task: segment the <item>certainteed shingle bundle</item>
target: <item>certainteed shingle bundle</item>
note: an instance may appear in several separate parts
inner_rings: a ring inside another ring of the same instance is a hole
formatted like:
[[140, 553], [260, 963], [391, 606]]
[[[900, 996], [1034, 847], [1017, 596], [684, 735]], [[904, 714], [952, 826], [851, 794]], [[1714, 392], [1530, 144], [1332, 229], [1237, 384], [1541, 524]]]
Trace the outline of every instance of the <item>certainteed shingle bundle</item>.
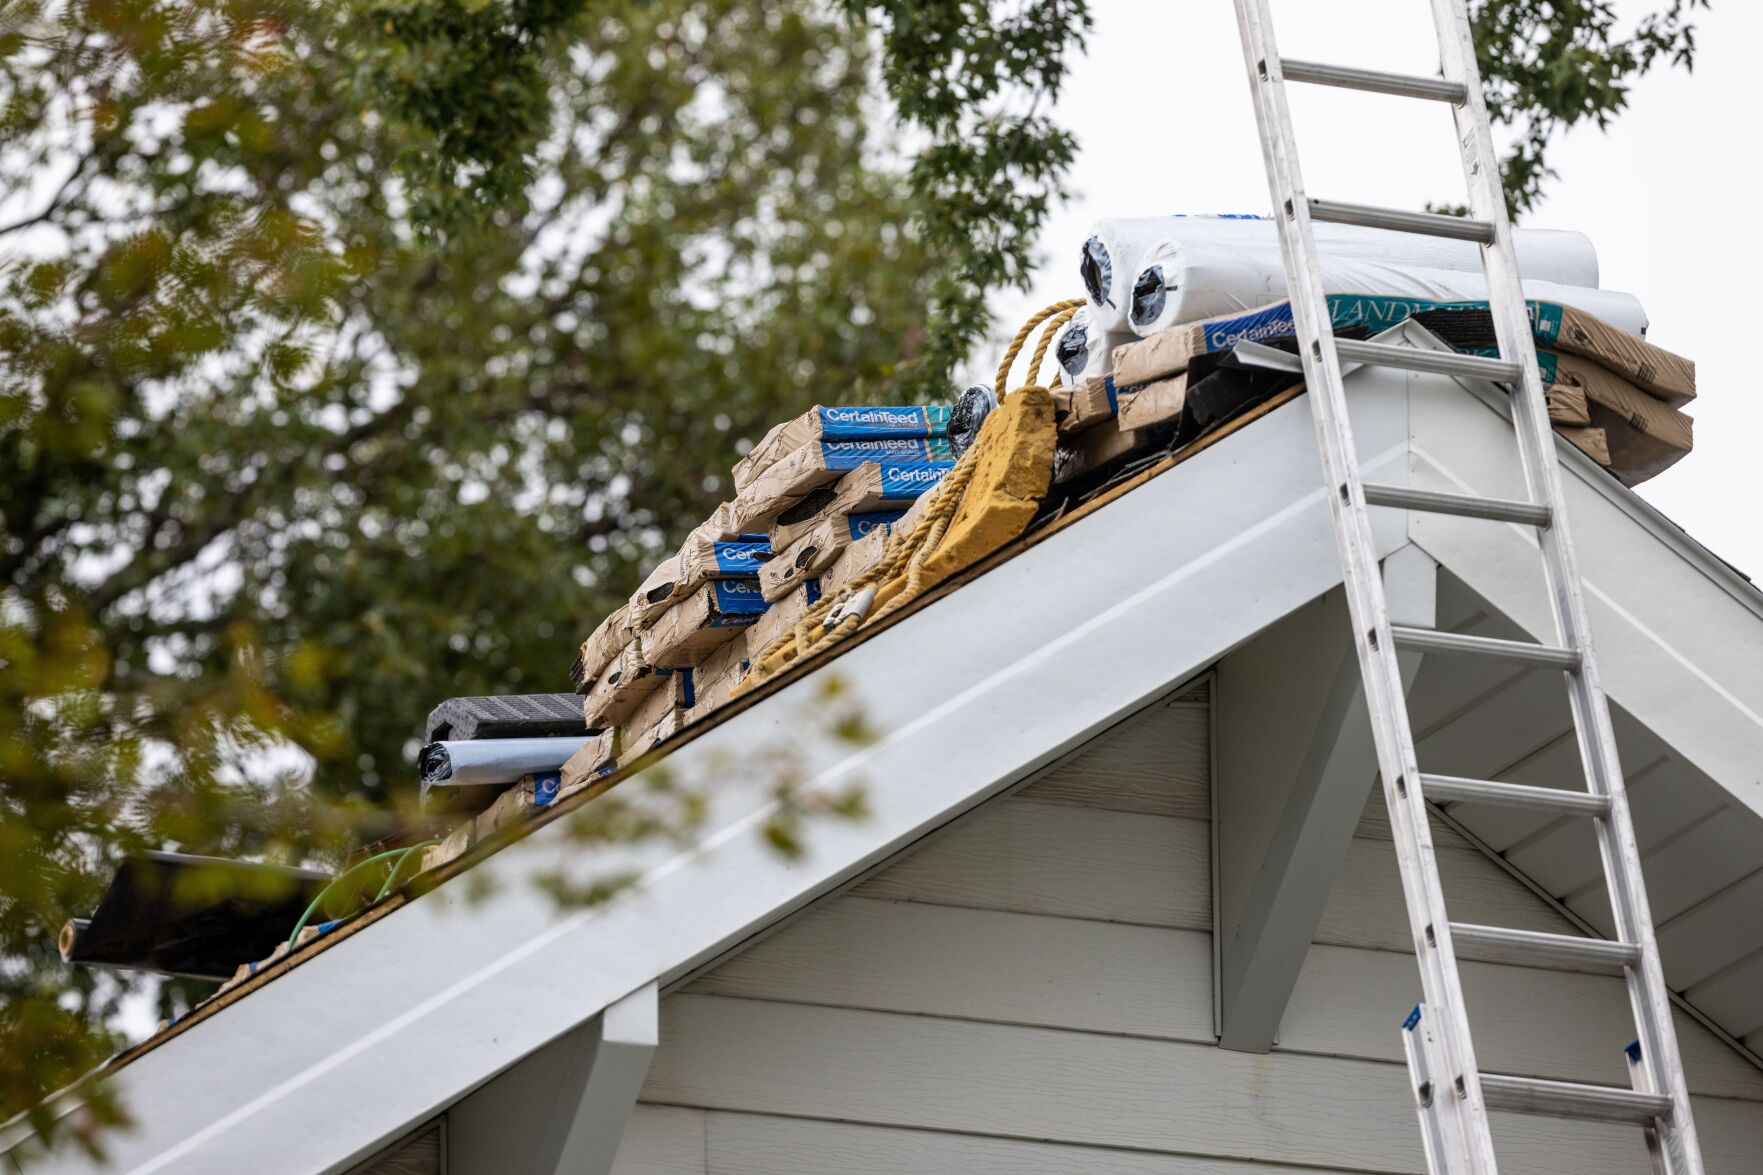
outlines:
[[845, 513], [884, 508], [887, 501], [909, 501], [925, 488], [937, 483], [954, 462], [954, 454], [946, 438], [887, 438], [863, 441], [821, 441], [802, 447], [764, 470], [739, 493], [733, 503], [733, 522], [743, 531], [769, 530], [778, 519], [793, 518], [796, 507], [804, 507], [819, 515], [830, 512], [815, 509], [812, 503], [833, 500], [820, 492], [836, 486], [834, 493], [858, 494], [854, 483], [863, 482], [869, 487]]
[[847, 473], [834, 485], [820, 489], [777, 514], [770, 524], [768, 531], [774, 553], [786, 550], [826, 518], [859, 514], [890, 512], [907, 509], [924, 494], [937, 487], [953, 465], [952, 461], [931, 464], [866, 463]]
[[594, 688], [609, 665], [632, 640], [633, 634], [627, 606], [621, 606], [605, 618], [582, 645], [570, 671], [573, 688], [577, 694], [587, 694]]
[[734, 632], [754, 622], [767, 609], [756, 578], [710, 581], [681, 598], [638, 633], [644, 659], [650, 665], [671, 668], [696, 666], [731, 637]]
[[763, 564], [759, 574], [760, 589], [768, 602], [778, 601], [827, 568], [850, 543], [861, 539], [876, 529], [885, 532], [905, 511], [885, 511], [870, 513], [836, 515], [818, 520], [811, 529]]
[[738, 494], [708, 523], [724, 538], [743, 531], [770, 531], [774, 552], [801, 536], [801, 529], [786, 533], [782, 545], [776, 528], [796, 526], [836, 514], [860, 513], [904, 506], [951, 468], [955, 457], [947, 438], [950, 409], [943, 407], [820, 407], [772, 429], [732, 471]]
[[746, 671], [748, 663], [748, 638], [762, 624], [766, 624], [777, 608], [775, 604], [751, 626], [736, 630], [729, 640], [708, 656], [702, 664], [692, 672], [693, 698], [685, 718], [688, 723], [695, 722], [707, 716], [728, 701], [735, 684]]
[[628, 607], [634, 624], [639, 627], [648, 625], [672, 604], [703, 584], [713, 580], [755, 578], [772, 552], [767, 536], [762, 533], [744, 535], [732, 540], [721, 539], [709, 529], [717, 525], [713, 520], [694, 530], [678, 552], [653, 570], [633, 595]]
[[821, 442], [848, 442], [887, 439], [926, 439], [946, 436], [950, 411], [946, 406], [856, 406], [816, 407], [804, 414], [774, 427], [731, 471], [737, 492], [744, 491], [761, 473], [798, 450]]

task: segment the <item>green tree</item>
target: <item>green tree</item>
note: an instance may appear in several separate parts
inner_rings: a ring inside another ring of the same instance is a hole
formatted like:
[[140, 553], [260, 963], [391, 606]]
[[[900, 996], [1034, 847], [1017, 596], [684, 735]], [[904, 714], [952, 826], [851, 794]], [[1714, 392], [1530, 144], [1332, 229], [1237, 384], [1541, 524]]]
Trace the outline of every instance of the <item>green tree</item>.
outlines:
[[666, 545], [721, 500], [739, 439], [816, 400], [882, 396], [922, 319], [930, 266], [908, 223], [910, 196], [869, 113], [873, 51], [861, 28], [816, 4], [681, 0], [617, 5], [320, 5], [264, 0], [92, 2], [11, 6], [0, 31], [6, 265], [0, 279], [0, 806], [0, 1116], [32, 1104], [115, 1046], [102, 1024], [119, 987], [57, 963], [57, 923], [89, 909], [118, 852], [145, 845], [286, 859], [337, 854], [352, 832], [347, 805], [407, 796], [412, 744], [427, 706], [452, 694], [558, 688], [577, 642]]
[[1695, 50], [1694, 11], [1708, 8], [1710, 0], [1672, 0], [1627, 28], [1619, 18], [1614, 0], [1472, 0], [1471, 13], [1479, 69], [1483, 74], [1490, 115], [1516, 135], [1502, 166], [1509, 211], [1516, 217], [1539, 204], [1547, 181], [1556, 175], [1545, 163], [1549, 146], [1564, 130], [1588, 121], [1602, 128], [1626, 108], [1633, 83], [1661, 62], [1691, 69]]
[[[407, 798], [413, 738], [426, 708], [451, 694], [557, 689], [576, 642], [671, 542], [719, 501], [741, 442], [814, 401], [945, 398], [952, 369], [987, 336], [986, 294], [1029, 280], [1034, 242], [1078, 149], [1052, 116], [1068, 64], [1091, 26], [1083, 0], [738, 3], [733, 0], [335, 0], [14, 0], [0, 15], [0, 892], [0, 1117], [85, 1073], [117, 1042], [106, 1024], [125, 981], [62, 968], [53, 941], [61, 920], [89, 910], [120, 853], [149, 846], [278, 859], [336, 859], [361, 835], [364, 812]], [[1511, 174], [1520, 199], [1544, 181], [1543, 149], [1558, 127], [1620, 110], [1631, 79], [1660, 59], [1690, 61], [1692, 0], [1678, 0], [1636, 39], [1618, 38], [1606, 4], [1489, 0], [1478, 7], [1498, 112], [1529, 131]], [[1542, 31], [1598, 67], [1557, 77]], [[91, 1142], [114, 1106], [63, 1122]], [[191, 994], [167, 985], [167, 1011]]]

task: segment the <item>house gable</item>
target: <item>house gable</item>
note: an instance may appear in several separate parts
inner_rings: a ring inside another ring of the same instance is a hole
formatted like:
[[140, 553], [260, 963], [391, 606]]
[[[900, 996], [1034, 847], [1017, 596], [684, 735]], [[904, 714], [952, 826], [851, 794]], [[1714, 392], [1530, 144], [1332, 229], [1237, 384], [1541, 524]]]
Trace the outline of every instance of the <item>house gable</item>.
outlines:
[[[1184, 1173], [1228, 1169], [1279, 1172], [1322, 1166], [1359, 1171], [1414, 1171], [1423, 1167], [1397, 1027], [1419, 988], [1380, 794], [1368, 803], [1269, 1055], [1229, 1052], [1214, 1046], [1211, 697], [1205, 684], [1147, 708], [1011, 793], [989, 802], [870, 875], [676, 988], [661, 1004], [661, 1042], [614, 1170], [621, 1175], [945, 1171]], [[1491, 1070], [1621, 1085], [1629, 1019], [1620, 979], [1474, 962], [1463, 967], [1482, 1063]], [[1677, 1021], [1710, 1169], [1743, 1169], [1763, 1148], [1763, 1072], [1682, 1013]], [[1499, 1116], [1498, 1141], [1514, 1169], [1642, 1174], [1646, 1163], [1631, 1129]], [[1470, 843], [1441, 827], [1437, 834], [1442, 877], [1464, 917], [1495, 924], [1571, 933], [1573, 926]]]

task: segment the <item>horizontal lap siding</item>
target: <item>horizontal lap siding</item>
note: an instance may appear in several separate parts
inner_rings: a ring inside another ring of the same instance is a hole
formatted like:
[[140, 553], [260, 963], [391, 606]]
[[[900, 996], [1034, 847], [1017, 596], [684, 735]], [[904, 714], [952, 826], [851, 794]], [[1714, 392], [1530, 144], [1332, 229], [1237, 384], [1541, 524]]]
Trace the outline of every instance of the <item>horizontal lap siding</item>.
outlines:
[[[663, 1001], [663, 1040], [616, 1170], [622, 1175], [669, 1171], [723, 1175], [937, 1171], [1252, 1175], [1315, 1168], [1373, 1172], [1420, 1170], [1418, 1138], [1401, 1065], [1397, 1020], [1418, 992], [1393, 856], [1373, 798], [1295, 990], [1274, 1055], [1253, 1057], [1212, 1047], [1208, 756], [1204, 702], [1148, 710], [1004, 800], [991, 802], [845, 894], [827, 900]], [[1468, 963], [1464, 977], [1487, 1067], [1563, 1078], [1622, 1082], [1619, 1048], [1632, 1034], [1618, 980]], [[1763, 1150], [1763, 1075], [1687, 1020], [1679, 1021], [1687, 1058], [1698, 1105], [1711, 1170], [1746, 1170]], [[1499, 1120], [1504, 1171], [1647, 1172], [1637, 1134], [1624, 1128]], [[1440, 837], [1442, 867], [1457, 918], [1544, 930], [1567, 929], [1553, 912], [1462, 841]]]

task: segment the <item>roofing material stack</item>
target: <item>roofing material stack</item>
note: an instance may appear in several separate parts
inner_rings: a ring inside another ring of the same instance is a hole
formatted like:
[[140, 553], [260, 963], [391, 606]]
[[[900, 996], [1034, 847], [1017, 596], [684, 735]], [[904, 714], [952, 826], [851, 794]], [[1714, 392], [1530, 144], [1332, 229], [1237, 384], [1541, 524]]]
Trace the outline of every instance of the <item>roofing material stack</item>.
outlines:
[[728, 701], [734, 685], [746, 671], [749, 663], [748, 650], [752, 636], [778, 609], [775, 604], [751, 626], [742, 630], [709, 657], [692, 674], [693, 698], [684, 715], [684, 724], [689, 725], [709, 715]]
[[[1228, 353], [1239, 342], [1291, 342], [1294, 331], [1273, 222], [1257, 217], [1160, 217], [1141, 221], [1103, 221], [1083, 248], [1082, 267], [1091, 321], [1138, 332], [1143, 341], [1113, 349], [1111, 381], [1092, 379], [1061, 395], [1061, 458], [1055, 478], [1062, 483], [1152, 446], [1182, 446], [1274, 394], [1293, 379], [1239, 368]], [[1692, 421], [1679, 410], [1694, 394], [1694, 366], [1642, 340], [1648, 317], [1633, 296], [1597, 288], [1597, 254], [1583, 234], [1521, 229], [1514, 234], [1536, 330], [1537, 355], [1556, 432], [1630, 486], [1660, 473], [1692, 448]], [[1480, 257], [1475, 246], [1372, 229], [1319, 226], [1317, 237], [1335, 332], [1361, 338], [1412, 318], [1471, 353], [1492, 353]]]
[[724, 524], [767, 530], [775, 555], [786, 555], [792, 546], [827, 519], [900, 510], [938, 483], [955, 461], [946, 436], [950, 410], [945, 407], [819, 407], [774, 428], [732, 470], [737, 493]]
[[[1641, 339], [1646, 316], [1628, 295], [1562, 288], [1570, 300], [1531, 302], [1539, 361], [1556, 430], [1630, 486], [1655, 475], [1690, 451], [1692, 421], [1676, 409], [1694, 396], [1694, 365]], [[1147, 438], [1144, 430], [1175, 424], [1174, 445], [1184, 444], [1265, 398], [1291, 379], [1245, 371], [1229, 355], [1238, 342], [1287, 343], [1295, 334], [1289, 302], [1277, 301], [1240, 312], [1232, 311], [1174, 325], [1115, 350], [1113, 388], [1120, 432], [1129, 438]], [[1484, 301], [1373, 293], [1330, 293], [1327, 298], [1336, 333], [1360, 338], [1413, 318], [1452, 344], [1475, 353], [1492, 354], [1492, 323]], [[1594, 293], [1619, 319], [1610, 322], [1580, 306]], [[1086, 437], [1087, 447], [1111, 459], [1123, 445], [1107, 434], [1108, 446]]]
[[885, 536], [896, 521], [904, 515], [904, 509], [856, 514], [836, 515], [822, 519], [764, 564], [759, 573], [761, 591], [768, 603], [775, 604], [813, 580], [834, 563], [850, 545], [878, 532]]

